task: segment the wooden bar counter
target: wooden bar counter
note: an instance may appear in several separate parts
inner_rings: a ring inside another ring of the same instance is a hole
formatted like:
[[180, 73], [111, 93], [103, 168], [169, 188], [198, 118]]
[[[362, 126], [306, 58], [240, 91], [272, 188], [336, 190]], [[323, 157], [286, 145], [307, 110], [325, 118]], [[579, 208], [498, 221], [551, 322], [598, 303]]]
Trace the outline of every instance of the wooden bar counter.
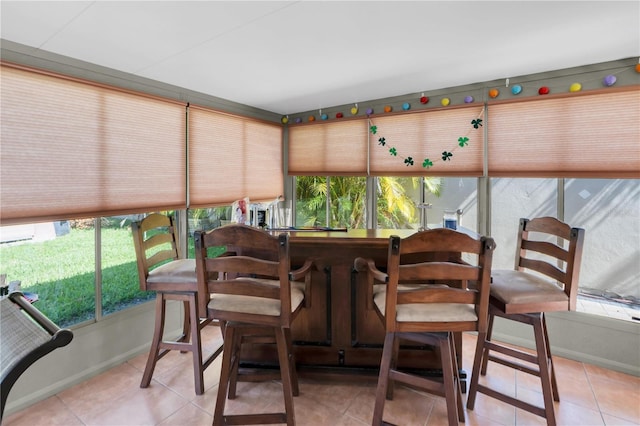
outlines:
[[[311, 291], [311, 306], [302, 310], [293, 325], [292, 333], [297, 364], [301, 375], [318, 373], [329, 379], [335, 372], [340, 378], [345, 374], [377, 377], [384, 338], [384, 327], [374, 311], [367, 309], [364, 282], [356, 279], [356, 274], [352, 273], [355, 257], [372, 257], [382, 268], [386, 262], [389, 238], [393, 234], [403, 238], [412, 234], [416, 230], [382, 229], [369, 230], [356, 229], [346, 231], [289, 231], [293, 267], [302, 264], [306, 258], [313, 258], [319, 270], [313, 273]], [[431, 371], [439, 368], [440, 362], [435, 352], [429, 347], [412, 347], [402, 352], [400, 366], [409, 369]], [[243, 352], [242, 358], [245, 363], [268, 364], [276, 360], [276, 353], [269, 346], [255, 346]]]

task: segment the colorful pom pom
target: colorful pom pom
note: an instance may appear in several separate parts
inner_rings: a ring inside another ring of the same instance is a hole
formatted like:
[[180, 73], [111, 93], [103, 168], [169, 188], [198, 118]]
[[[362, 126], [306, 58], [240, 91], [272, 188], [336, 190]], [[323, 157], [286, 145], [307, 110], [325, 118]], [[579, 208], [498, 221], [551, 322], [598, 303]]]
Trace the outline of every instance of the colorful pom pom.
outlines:
[[311, 115], [308, 117], [308, 121], [311, 122], [315, 121], [315, 116]]
[[392, 111], [392, 107], [388, 105], [384, 106], [384, 112], [386, 112], [387, 113]]
[[521, 93], [522, 91], [522, 86], [520, 85], [514, 85], [513, 87], [512, 85], [511, 91], [513, 95], [517, 95]]
[[288, 116], [284, 116], [281, 118], [281, 122], [284, 124], [287, 124], [289, 120]]
[[545, 86], [541, 86], [538, 91], [539, 95], [545, 95], [550, 93], [550, 89], [547, 87]]
[[495, 89], [490, 89], [488, 93], [490, 98], [496, 98], [499, 94], [499, 90], [494, 88]]
[[407, 102], [405, 102], [404, 104], [403, 102], [402, 109], [406, 111], [410, 109], [411, 107], [411, 105]]
[[635, 71], [638, 73], [640, 73], [640, 63], [638, 64], [636, 64], [635, 67]]
[[571, 92], [578, 92], [582, 89], [582, 85], [579, 83], [574, 83], [570, 85], [569, 90]]
[[441, 101], [441, 105], [444, 106], [448, 106], [450, 103], [450, 99], [448, 98], [443, 98]]
[[467, 96], [464, 98], [464, 102], [467, 103], [472, 103], [474, 100], [473, 96]]
[[425, 96], [422, 96], [420, 99], [420, 103], [425, 104], [429, 102], [429, 98]]
[[322, 113], [320, 118], [322, 119], [320, 120], [326, 120], [328, 119], [328, 115], [326, 113]]
[[368, 108], [366, 111], [366, 115], [370, 116], [371, 115], [373, 114], [374, 110], [372, 108]]
[[616, 76], [612, 75], [607, 75], [603, 80], [603, 84], [606, 86], [611, 86], [615, 84], [617, 80]]
[[336, 112], [336, 118], [343, 118], [343, 114], [342, 112], [338, 112], [337, 114]]
[[356, 115], [358, 112], [358, 107], [354, 106], [355, 107], [352, 107], [350, 111], [352, 115]]
[[299, 117], [298, 116], [295, 120], [295, 123], [301, 123], [302, 121], [303, 120]]

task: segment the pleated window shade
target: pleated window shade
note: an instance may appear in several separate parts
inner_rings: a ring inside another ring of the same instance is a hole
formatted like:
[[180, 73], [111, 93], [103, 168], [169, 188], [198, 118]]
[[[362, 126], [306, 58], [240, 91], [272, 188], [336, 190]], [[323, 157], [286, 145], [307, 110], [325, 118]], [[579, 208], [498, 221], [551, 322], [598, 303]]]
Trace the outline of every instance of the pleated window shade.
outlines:
[[283, 131], [281, 125], [246, 118], [195, 106], [189, 106], [189, 186], [190, 208], [197, 208], [227, 205], [238, 199], [248, 197], [251, 202], [273, 201], [276, 197], [284, 195], [283, 158]]
[[[377, 134], [371, 135], [370, 148], [371, 163], [370, 168], [371, 175], [382, 176], [482, 176], [483, 170], [484, 135], [483, 126], [473, 127], [472, 120], [483, 120], [483, 105], [455, 108], [423, 111], [412, 113], [375, 117], [371, 118], [371, 124], [377, 127]], [[429, 167], [422, 167], [426, 158], [434, 164]], [[441, 160], [445, 151], [453, 154], [446, 160]], [[459, 146], [459, 138], [468, 138], [463, 147]], [[413, 166], [404, 162], [410, 157], [413, 161]], [[382, 137], [386, 141], [384, 146], [378, 141]], [[396, 155], [390, 153], [390, 149], [395, 149]]]
[[520, 102], [497, 103], [488, 105], [488, 172], [490, 176], [531, 177], [616, 178], [640, 178], [640, 86], [616, 88], [589, 93], [579, 93], [557, 97], [546, 97]]
[[0, 218], [3, 224], [124, 214], [137, 212], [186, 208], [186, 130], [185, 105], [55, 75], [42, 73], [3, 64], [1, 68], [2, 83], [1, 88], [1, 203]]
[[367, 137], [368, 127], [366, 119], [345, 119], [339, 121], [294, 125], [289, 128], [288, 143], [288, 175], [296, 175], [364, 176], [367, 172]]

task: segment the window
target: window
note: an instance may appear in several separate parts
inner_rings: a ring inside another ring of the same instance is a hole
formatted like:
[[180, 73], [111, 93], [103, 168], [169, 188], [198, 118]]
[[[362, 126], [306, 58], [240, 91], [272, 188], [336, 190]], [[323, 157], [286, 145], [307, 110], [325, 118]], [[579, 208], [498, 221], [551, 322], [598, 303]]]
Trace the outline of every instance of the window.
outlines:
[[496, 269], [514, 269], [516, 241], [520, 218], [530, 218], [544, 216], [558, 217], [558, 201], [557, 179], [529, 178], [496, 178], [491, 180], [491, 230], [490, 234], [494, 239], [496, 246], [493, 256], [492, 267]]
[[298, 176], [296, 180], [296, 226], [312, 226], [340, 228], [344, 227], [353, 229], [360, 228], [366, 228], [366, 208], [365, 204], [366, 196], [366, 178], [337, 176], [329, 177], [307, 176]]
[[564, 184], [565, 202], [565, 218], [570, 224], [586, 229], [580, 279], [580, 290], [583, 294], [635, 305], [640, 310], [640, 179], [567, 179]]
[[[2, 258], [2, 273], [7, 274], [7, 280], [21, 280], [21, 290], [38, 295], [37, 307], [55, 323], [62, 327], [66, 327], [98, 319], [126, 307], [146, 301], [154, 297], [154, 293], [140, 291], [130, 223], [135, 217], [101, 218], [98, 223], [100, 235], [100, 263], [96, 262], [96, 219], [92, 218], [5, 226], [1, 228], [0, 258]], [[101, 303], [96, 303], [96, 294], [102, 294]]]
[[630, 318], [629, 314], [618, 306], [627, 305], [636, 310], [640, 309], [640, 245], [640, 181], [631, 179], [568, 179], [564, 180], [536, 178], [493, 178], [491, 182], [491, 234], [497, 245], [493, 260], [493, 268], [513, 269], [517, 231], [520, 217], [530, 218], [541, 216], [558, 217], [574, 226], [584, 228], [586, 232], [579, 282], [579, 296], [614, 302], [619, 308], [603, 307], [598, 304], [578, 304], [578, 310], [626, 319]]
[[266, 202], [284, 195], [283, 178], [283, 131], [279, 124], [269, 123], [198, 107], [189, 106], [189, 207], [199, 209], [214, 206], [229, 205], [239, 198], [248, 197], [251, 202]]
[[442, 220], [445, 210], [453, 211], [457, 214], [458, 223], [462, 226], [473, 231], [478, 231], [477, 227], [478, 221], [478, 179], [466, 177], [452, 177], [432, 178], [427, 177], [425, 179], [425, 203], [431, 206], [426, 211], [428, 226], [443, 226]]
[[104, 216], [186, 207], [186, 182], [185, 105], [175, 102], [42, 72], [2, 65], [1, 102], [2, 138], [0, 161], [0, 214], [3, 224]]

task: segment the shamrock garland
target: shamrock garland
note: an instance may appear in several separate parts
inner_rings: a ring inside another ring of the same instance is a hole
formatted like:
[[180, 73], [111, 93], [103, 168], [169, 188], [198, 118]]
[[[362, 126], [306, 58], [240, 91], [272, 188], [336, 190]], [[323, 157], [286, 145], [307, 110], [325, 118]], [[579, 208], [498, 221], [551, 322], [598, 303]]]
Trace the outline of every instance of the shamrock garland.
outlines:
[[[470, 140], [466, 134], [465, 136], [460, 136], [457, 140], [457, 146], [450, 150], [444, 150], [441, 155], [441, 160], [444, 162], [452, 160], [453, 152], [457, 147], [463, 148], [467, 146]], [[481, 129], [483, 119], [479, 118], [471, 120], [471, 124], [474, 129]], [[421, 163], [423, 168], [427, 168], [433, 167], [434, 163], [430, 158], [425, 158]], [[414, 161], [413, 157], [410, 156], [406, 157], [401, 157], [407, 167], [414, 166]], [[369, 130], [373, 135], [377, 135], [379, 128], [369, 120]], [[385, 147], [387, 144], [386, 138], [381, 135], [378, 139], [378, 145]], [[396, 147], [390, 147], [388, 150], [391, 156], [398, 156], [398, 151]]]

